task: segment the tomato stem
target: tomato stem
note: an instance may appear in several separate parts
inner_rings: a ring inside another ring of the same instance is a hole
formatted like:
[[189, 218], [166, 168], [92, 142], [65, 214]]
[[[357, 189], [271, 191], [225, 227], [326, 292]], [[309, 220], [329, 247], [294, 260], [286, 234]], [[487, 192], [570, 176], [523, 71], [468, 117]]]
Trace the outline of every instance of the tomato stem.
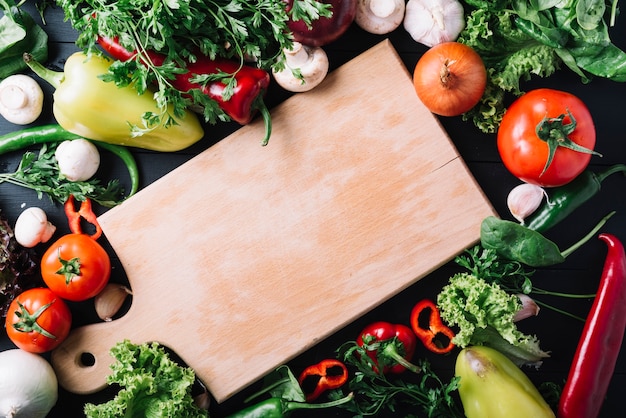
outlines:
[[20, 310], [14, 313], [21, 319], [19, 321], [13, 324], [14, 329], [21, 332], [29, 333], [34, 331], [42, 335], [55, 340], [57, 338], [38, 324], [37, 320], [45, 310], [49, 308], [53, 302], [47, 304], [40, 307], [38, 310], [31, 314], [22, 303], [18, 301], [17, 303]]
[[570, 149], [574, 151], [601, 156], [601, 154], [580, 145], [571, 140], [569, 136], [576, 128], [577, 124], [576, 120], [570, 111], [566, 109], [567, 115], [570, 121], [569, 123], [564, 123], [566, 114], [562, 114], [554, 118], [544, 117], [536, 127], [536, 134], [539, 139], [547, 143], [549, 152], [547, 161], [540, 175], [544, 174], [551, 164], [553, 160], [558, 147], [562, 147]]

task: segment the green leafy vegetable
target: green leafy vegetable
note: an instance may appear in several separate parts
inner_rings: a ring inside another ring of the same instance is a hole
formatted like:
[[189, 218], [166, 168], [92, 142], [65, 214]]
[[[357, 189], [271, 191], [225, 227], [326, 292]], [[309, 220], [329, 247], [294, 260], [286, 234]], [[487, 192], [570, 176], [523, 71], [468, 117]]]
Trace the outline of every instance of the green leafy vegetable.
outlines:
[[57, 161], [54, 154], [59, 143], [54, 143], [49, 147], [45, 143], [37, 154], [30, 151], [25, 152], [18, 166], [17, 170], [13, 173], [0, 173], [0, 183], [5, 182], [32, 189], [36, 191], [40, 200], [45, 192], [53, 201], [64, 203], [70, 195], [74, 195], [77, 200], [84, 201], [87, 197], [105, 207], [112, 207], [123, 201], [122, 190], [118, 179], [110, 180], [106, 186], [102, 186], [97, 178], [86, 181], [70, 181], [61, 174]]
[[[254, 61], [261, 68], [268, 70], [272, 68], [279, 70], [285, 67], [285, 48], [289, 49], [293, 44], [293, 36], [287, 25], [290, 17], [310, 23], [321, 16], [331, 16], [330, 5], [313, 0], [295, 0], [289, 12], [285, 0], [174, 0], [163, 2], [140, 0], [83, 1], [57, 0], [57, 4], [64, 10], [65, 16], [79, 33], [76, 43], [88, 53], [98, 51], [97, 40], [99, 36], [114, 38], [127, 50], [137, 52], [139, 61], [147, 65], [139, 65], [137, 61], [115, 62], [106, 79], [120, 85], [134, 84], [138, 90], [143, 90], [152, 85], [158, 86], [157, 98], [161, 106], [172, 104], [177, 113], [193, 103], [205, 109], [205, 119], [212, 123], [229, 118], [215, 102], [197, 88], [182, 92], [174, 88], [169, 81], [179, 73], [186, 71], [184, 62], [195, 62], [198, 52], [212, 59], [217, 57], [233, 59], [243, 64], [244, 60]], [[221, 81], [227, 86], [226, 91], [232, 91], [236, 84], [235, 74], [222, 73], [214, 75], [210, 79], [202, 79], [201, 73], [196, 81]], [[150, 51], [166, 56], [166, 60], [161, 66], [154, 65], [150, 59]]]
[[161, 417], [165, 418], [176, 417], [208, 417], [208, 412], [196, 406], [191, 395], [191, 389], [195, 381], [195, 374], [191, 368], [183, 367], [172, 360], [165, 351], [163, 347], [156, 343], [136, 345], [127, 340], [116, 344], [110, 351], [116, 362], [111, 366], [112, 372], [107, 378], [107, 384], [119, 384], [121, 389], [113, 400], [97, 405], [88, 402], [83, 410], [88, 418], [143, 417]]
[[0, 318], [5, 318], [10, 304], [17, 295], [30, 288], [43, 285], [43, 282], [38, 274], [37, 263], [33, 252], [19, 245], [14, 237], [14, 233], [5, 216], [0, 211]]
[[500, 219], [493, 216], [486, 217], [481, 224], [481, 244], [484, 248], [494, 250], [501, 258], [519, 262], [532, 267], [548, 266], [564, 262], [568, 256], [594, 236], [615, 212], [611, 212], [607, 215], [585, 236], [566, 250], [561, 251], [557, 244], [545, 237], [540, 233], [516, 222]]
[[[458, 388], [458, 378], [452, 378], [450, 382], [444, 383], [434, 372], [427, 361], [423, 360], [417, 363], [421, 370], [420, 374], [416, 376], [417, 382], [406, 378], [400, 379], [394, 379], [382, 373], [377, 373], [372, 366], [371, 359], [367, 354], [366, 348], [359, 345], [354, 341], [343, 344], [338, 350], [338, 356], [348, 365], [356, 368], [354, 376], [349, 383], [349, 388], [355, 395], [354, 401], [340, 406], [342, 408], [355, 413], [355, 416], [393, 416], [397, 408], [401, 406], [412, 407], [415, 412], [414, 416], [458, 418], [465, 417], [454, 396]], [[343, 395], [341, 391], [336, 390], [329, 393], [330, 399], [340, 399]]]
[[539, 366], [543, 358], [548, 357], [547, 353], [540, 348], [538, 339], [534, 336], [530, 336], [519, 331], [514, 321], [515, 314], [523, 307], [517, 296], [511, 295], [494, 283], [489, 283], [475, 276], [465, 273], [460, 273], [453, 276], [448, 283], [437, 296], [437, 303], [442, 319], [448, 324], [460, 328], [452, 341], [461, 348], [471, 345], [485, 345], [499, 350], [513, 361], [517, 365], [532, 365]]
[[608, 33], [607, 16], [612, 23], [617, 12], [616, 0], [610, 9], [606, 8], [603, 0], [463, 0], [466, 4], [466, 26], [457, 40], [470, 46], [478, 52], [488, 69], [488, 85], [479, 105], [462, 116], [466, 120], [471, 120], [481, 131], [489, 133], [496, 132], [505, 110], [506, 94], [521, 95], [520, 82], [528, 80], [532, 77], [548, 77], [564, 66], [578, 74], [583, 82], [588, 82], [595, 76], [622, 82], [626, 81], [626, 53], [612, 43]]
[[0, 0], [0, 8], [4, 15], [0, 19], [0, 80], [26, 69], [27, 67], [22, 57], [25, 52], [29, 53], [39, 60], [45, 61], [48, 56], [48, 37], [45, 31], [39, 26], [35, 22], [29, 14], [23, 11], [11, 0]]

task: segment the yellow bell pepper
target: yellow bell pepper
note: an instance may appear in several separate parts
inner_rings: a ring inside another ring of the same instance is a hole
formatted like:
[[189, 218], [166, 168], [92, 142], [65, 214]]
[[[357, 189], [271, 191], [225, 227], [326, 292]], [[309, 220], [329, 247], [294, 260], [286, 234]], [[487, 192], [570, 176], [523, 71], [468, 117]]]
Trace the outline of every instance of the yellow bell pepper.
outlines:
[[[81, 51], [71, 55], [66, 61], [64, 72], [51, 71], [39, 63], [25, 56], [25, 60], [32, 70], [56, 89], [53, 96], [53, 114], [59, 125], [68, 131], [86, 138], [103, 142], [158, 151], [179, 151], [195, 143], [204, 136], [204, 131], [196, 115], [186, 110], [182, 118], [174, 118], [176, 123], [167, 126], [163, 123], [151, 127], [139, 135], [131, 129], [132, 125], [144, 129], [142, 117], [145, 113], [161, 114], [162, 112], [152, 94], [147, 91], [140, 95], [132, 86], [118, 87], [112, 82], [106, 82], [98, 77], [107, 72], [112, 62], [104, 56], [92, 55], [88, 57]], [[170, 105], [167, 109], [168, 115], [173, 115], [173, 109]]]
[[555, 417], [554, 413], [525, 373], [508, 358], [497, 350], [484, 346], [471, 346], [463, 349], [459, 354], [456, 361], [455, 373], [459, 378], [459, 393], [467, 418], [544, 418]]

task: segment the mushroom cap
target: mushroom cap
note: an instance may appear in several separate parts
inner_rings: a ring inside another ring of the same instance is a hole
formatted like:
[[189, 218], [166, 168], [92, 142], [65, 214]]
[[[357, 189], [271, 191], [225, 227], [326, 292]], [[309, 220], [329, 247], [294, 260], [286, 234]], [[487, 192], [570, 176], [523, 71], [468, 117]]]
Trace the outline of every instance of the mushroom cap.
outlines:
[[32, 78], [26, 75], [20, 74], [16, 74], [8, 77], [0, 82], [0, 114], [9, 122], [20, 125], [24, 125], [32, 123], [42, 114], [44, 94], [39, 84]]

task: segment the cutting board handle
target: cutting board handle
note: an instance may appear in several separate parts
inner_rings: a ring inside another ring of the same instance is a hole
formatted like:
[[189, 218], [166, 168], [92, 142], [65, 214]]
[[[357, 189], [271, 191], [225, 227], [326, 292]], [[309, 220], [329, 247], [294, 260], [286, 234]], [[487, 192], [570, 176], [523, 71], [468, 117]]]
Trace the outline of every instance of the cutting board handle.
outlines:
[[[110, 355], [110, 350], [120, 339], [119, 327], [124, 318], [114, 321], [91, 324], [74, 329], [65, 341], [51, 353], [51, 362], [56, 373], [60, 385], [67, 390], [79, 394], [91, 394], [107, 387], [106, 378], [111, 372], [110, 365], [114, 362], [114, 358]], [[138, 343], [143, 341], [132, 341]], [[136, 335], [131, 334], [135, 339]]]

